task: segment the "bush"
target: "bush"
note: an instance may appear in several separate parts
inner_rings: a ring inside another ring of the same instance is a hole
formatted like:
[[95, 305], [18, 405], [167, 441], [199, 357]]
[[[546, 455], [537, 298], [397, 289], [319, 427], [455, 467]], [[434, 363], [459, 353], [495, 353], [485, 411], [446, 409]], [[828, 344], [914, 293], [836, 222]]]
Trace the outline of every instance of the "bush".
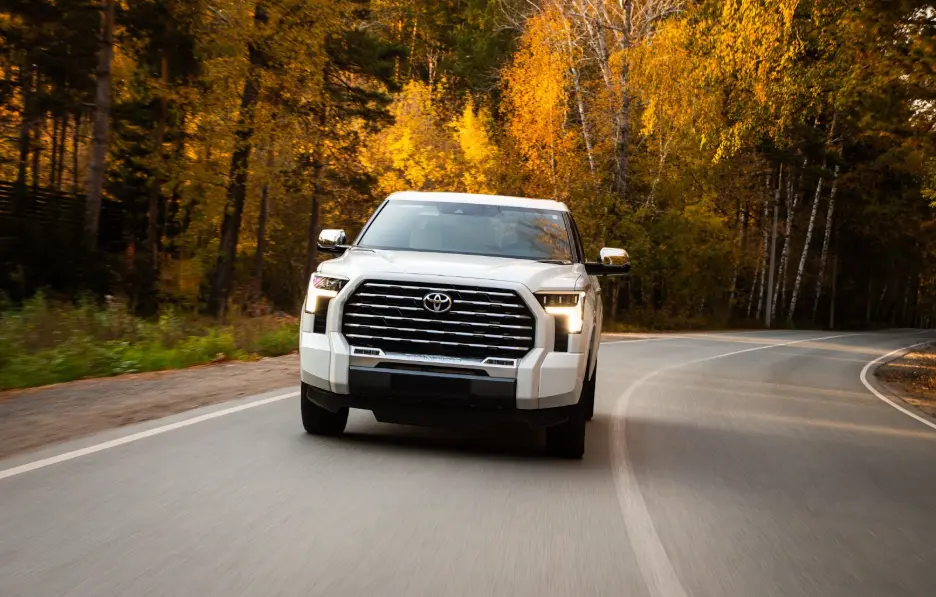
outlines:
[[110, 299], [102, 306], [85, 297], [74, 304], [48, 301], [41, 293], [19, 309], [0, 312], [0, 389], [24, 388], [85, 378], [181, 368], [226, 360], [243, 360], [287, 354], [297, 349], [298, 323], [295, 318], [270, 316], [238, 319], [222, 327], [212, 320], [170, 309], [163, 310], [154, 322], [134, 317], [119, 300]]

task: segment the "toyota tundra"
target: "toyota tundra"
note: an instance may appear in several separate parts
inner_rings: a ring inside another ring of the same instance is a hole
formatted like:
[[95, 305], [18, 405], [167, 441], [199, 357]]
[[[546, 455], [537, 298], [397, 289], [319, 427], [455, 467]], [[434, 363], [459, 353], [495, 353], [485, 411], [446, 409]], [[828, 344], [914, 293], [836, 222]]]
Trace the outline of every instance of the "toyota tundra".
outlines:
[[349, 243], [343, 230], [322, 230], [317, 249], [338, 256], [321, 264], [310, 280], [301, 320], [300, 342], [302, 422], [307, 433], [332, 436], [344, 433], [350, 408], [371, 410], [378, 421], [418, 425], [486, 425], [502, 421], [523, 423], [535, 428], [546, 428], [547, 450], [560, 457], [581, 458], [584, 452], [586, 422], [593, 416], [602, 315], [599, 276], [625, 276], [631, 267], [628, 255], [623, 249], [602, 248], [597, 262], [588, 261], [573, 217], [563, 202], [470, 194], [405, 192], [393, 194], [380, 205], [354, 241]]

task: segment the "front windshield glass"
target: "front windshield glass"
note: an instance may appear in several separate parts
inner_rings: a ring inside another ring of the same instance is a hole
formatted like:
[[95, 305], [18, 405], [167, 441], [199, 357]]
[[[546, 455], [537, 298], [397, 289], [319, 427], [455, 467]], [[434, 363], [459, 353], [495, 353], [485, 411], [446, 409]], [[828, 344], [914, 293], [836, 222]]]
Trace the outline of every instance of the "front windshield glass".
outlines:
[[572, 250], [563, 215], [560, 211], [478, 204], [423, 201], [390, 201], [381, 210], [357, 244], [362, 248], [468, 254], [536, 260], [572, 261]]

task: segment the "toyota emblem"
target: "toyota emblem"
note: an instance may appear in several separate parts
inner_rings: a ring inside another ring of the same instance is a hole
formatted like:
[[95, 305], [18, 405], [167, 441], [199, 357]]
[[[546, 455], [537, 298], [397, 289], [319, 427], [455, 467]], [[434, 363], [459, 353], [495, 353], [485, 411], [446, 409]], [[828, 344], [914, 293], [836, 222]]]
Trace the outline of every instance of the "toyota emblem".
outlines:
[[423, 305], [426, 310], [436, 313], [443, 313], [447, 312], [451, 309], [453, 302], [450, 296], [442, 293], [429, 293], [423, 299]]

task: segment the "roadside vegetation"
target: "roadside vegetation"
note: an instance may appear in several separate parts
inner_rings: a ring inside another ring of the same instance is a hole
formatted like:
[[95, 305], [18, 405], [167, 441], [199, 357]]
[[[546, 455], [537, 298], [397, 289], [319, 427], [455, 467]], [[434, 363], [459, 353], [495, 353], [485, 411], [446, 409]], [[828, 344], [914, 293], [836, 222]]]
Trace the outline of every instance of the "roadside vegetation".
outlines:
[[31, 387], [85, 378], [182, 368], [227, 360], [248, 360], [291, 353], [297, 347], [298, 323], [292, 316], [270, 315], [256, 317], [232, 317], [229, 323], [221, 324], [211, 319], [166, 308], [156, 317], [143, 319], [130, 313], [122, 302], [113, 300], [102, 306], [90, 297], [75, 304], [48, 300], [40, 294], [17, 309], [0, 312], [0, 390]]

